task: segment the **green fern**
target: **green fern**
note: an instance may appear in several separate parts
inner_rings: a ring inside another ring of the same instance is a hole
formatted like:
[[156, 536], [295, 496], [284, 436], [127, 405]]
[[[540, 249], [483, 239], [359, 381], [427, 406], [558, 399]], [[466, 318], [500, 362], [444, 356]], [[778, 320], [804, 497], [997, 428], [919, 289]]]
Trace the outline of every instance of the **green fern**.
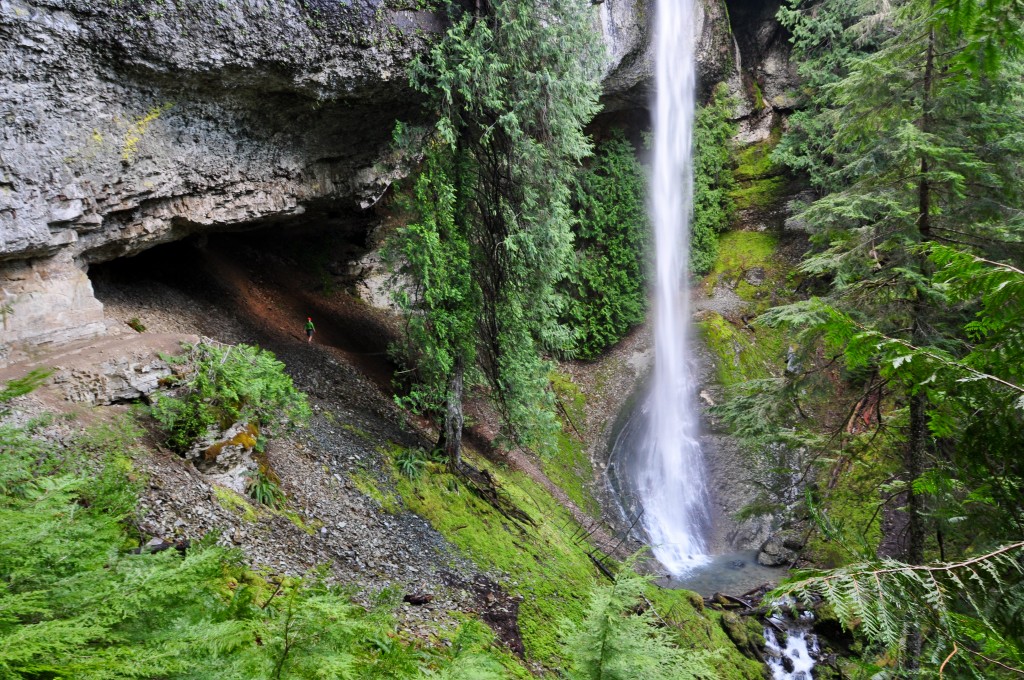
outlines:
[[566, 676], [573, 680], [632, 680], [639, 677], [648, 680], [685, 680], [715, 677], [710, 654], [684, 650], [675, 645], [666, 629], [660, 625], [651, 606], [641, 608], [648, 580], [627, 567], [621, 570], [613, 585], [596, 587], [591, 594], [586, 616], [580, 624], [564, 623], [565, 654], [572, 661]]
[[247, 472], [248, 479], [247, 490], [251, 498], [263, 505], [273, 508], [281, 508], [286, 504], [287, 498], [284, 492], [273, 478], [261, 469]]
[[[1013, 667], [1018, 674], [1024, 672], [1024, 649], [1020, 635], [1022, 603], [1024, 599], [1024, 542], [1018, 542], [961, 562], [914, 566], [891, 560], [855, 564], [827, 572], [801, 572], [768, 595], [770, 601], [794, 597], [810, 606], [820, 596], [831, 605], [844, 626], [859, 633], [896, 655], [903, 654], [907, 632], [920, 628], [928, 641], [931, 663], [936, 667], [944, 662], [949, 669], [958, 668], [977, 677], [993, 677], [985, 674]], [[1004, 598], [1014, 603], [1014, 614], [1009, 617], [995, 614]]]
[[225, 428], [236, 422], [251, 422], [266, 430], [296, 426], [306, 421], [311, 413], [306, 396], [295, 388], [283, 365], [271, 352], [243, 344], [231, 346], [208, 343], [185, 345], [186, 354], [170, 361], [176, 368], [175, 395], [161, 394], [151, 409], [152, 415], [168, 434], [167, 445], [179, 452], [185, 452], [213, 426]]
[[398, 452], [394, 460], [396, 466], [400, 473], [413, 480], [417, 479], [422, 475], [427, 461], [424, 453], [421, 449], [415, 448], [406, 448]]

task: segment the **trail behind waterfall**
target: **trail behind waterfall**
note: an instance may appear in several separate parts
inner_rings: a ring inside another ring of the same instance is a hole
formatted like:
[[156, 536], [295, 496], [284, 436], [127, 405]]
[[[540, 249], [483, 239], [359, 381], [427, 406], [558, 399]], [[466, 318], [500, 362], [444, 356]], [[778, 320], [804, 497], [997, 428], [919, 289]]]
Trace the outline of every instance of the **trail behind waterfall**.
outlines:
[[[127, 283], [123, 272], [98, 283], [109, 315], [124, 322], [136, 316], [153, 331], [197, 333], [224, 342], [248, 342], [272, 350], [286, 365], [300, 389], [324, 401], [324, 408], [394, 424], [407, 421], [419, 431], [422, 445], [429, 445], [433, 436], [422, 419], [408, 418], [393, 404], [395, 366], [390, 362], [386, 349], [395, 336], [397, 323], [343, 289], [325, 293], [318, 277], [280, 255], [246, 245], [240, 236], [213, 239], [204, 247], [176, 246], [175, 266], [161, 267], [143, 261], [137, 269], [138, 279]], [[621, 541], [579, 507], [544, 473], [534, 456], [520, 450], [500, 451], [491, 446], [497, 430], [492, 413], [477, 403], [474, 411], [480, 424], [468, 433], [466, 443], [493, 461], [513, 467], [546, 489], [590, 535], [590, 541], [607, 553]], [[317, 329], [312, 343], [307, 343], [302, 324], [311, 316]]]

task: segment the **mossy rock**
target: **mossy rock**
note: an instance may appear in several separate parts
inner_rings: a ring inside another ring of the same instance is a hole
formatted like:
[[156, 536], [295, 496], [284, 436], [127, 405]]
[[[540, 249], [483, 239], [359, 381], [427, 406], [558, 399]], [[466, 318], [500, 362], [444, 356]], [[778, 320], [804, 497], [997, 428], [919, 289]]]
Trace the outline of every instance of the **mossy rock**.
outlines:
[[750, 644], [748, 631], [744, 622], [740, 616], [733, 612], [726, 612], [721, 615], [721, 624], [723, 629], [729, 637], [741, 650], [747, 648]]
[[658, 588], [652, 585], [648, 593], [648, 597], [675, 633], [679, 645], [686, 649], [710, 650], [717, 655], [714, 664], [716, 671], [716, 680], [759, 680], [764, 677], [765, 666], [757, 656], [751, 656], [749, 634], [745, 630], [747, 645], [746, 649], [739, 647], [727, 632], [721, 618], [727, 614], [739, 619], [735, 614], [719, 612], [704, 608], [702, 599], [699, 594], [689, 591]]
[[733, 175], [738, 182], [742, 182], [778, 176], [784, 173], [784, 168], [772, 161], [771, 156], [781, 137], [781, 128], [773, 128], [772, 134], [767, 140], [749, 145], [738, 150], [735, 154], [736, 166]]
[[762, 661], [765, 644], [762, 631], [756, 620], [741, 616], [735, 612], [722, 612], [720, 623], [725, 633], [734, 644], [745, 656], [758, 661]]
[[785, 195], [789, 182], [783, 177], [771, 177], [763, 179], [757, 179], [741, 183], [739, 188], [729, 193], [738, 211], [757, 209], [766, 209], [778, 204]]
[[772, 153], [781, 138], [782, 128], [776, 125], [768, 139], [744, 147], [736, 151], [734, 155], [736, 167], [732, 173], [738, 187], [730, 193], [738, 211], [751, 210], [764, 210], [779, 205], [786, 195], [789, 185], [784, 168], [772, 160]]
[[707, 313], [697, 324], [708, 349], [714, 353], [717, 382], [721, 385], [727, 387], [750, 380], [777, 376], [783, 370], [785, 363], [785, 338], [783, 330], [769, 328], [758, 328], [751, 330], [738, 327], [717, 313]]

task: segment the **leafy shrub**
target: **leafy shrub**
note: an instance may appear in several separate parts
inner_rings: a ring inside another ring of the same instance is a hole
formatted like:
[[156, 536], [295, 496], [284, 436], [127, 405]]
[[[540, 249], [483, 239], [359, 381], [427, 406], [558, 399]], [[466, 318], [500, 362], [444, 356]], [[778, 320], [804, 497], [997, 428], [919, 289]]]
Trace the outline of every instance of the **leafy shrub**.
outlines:
[[724, 84], [719, 84], [710, 102], [699, 109], [695, 123], [693, 159], [694, 167], [694, 201], [691, 231], [691, 269], [698, 274], [707, 274], [715, 263], [718, 251], [717, 234], [729, 226], [736, 207], [730, 194], [735, 188], [736, 184], [732, 169], [730, 141], [736, 131], [735, 125], [730, 121], [733, 103]]
[[170, 359], [177, 367], [178, 395], [160, 395], [152, 409], [152, 414], [168, 434], [167, 445], [180, 453], [186, 451], [212, 427], [226, 428], [236, 422], [250, 422], [264, 430], [299, 425], [309, 417], [310, 412], [306, 396], [295, 389], [292, 379], [284, 371], [284, 366], [271, 352], [247, 345], [224, 346], [202, 343], [194, 346], [186, 345], [187, 355]]

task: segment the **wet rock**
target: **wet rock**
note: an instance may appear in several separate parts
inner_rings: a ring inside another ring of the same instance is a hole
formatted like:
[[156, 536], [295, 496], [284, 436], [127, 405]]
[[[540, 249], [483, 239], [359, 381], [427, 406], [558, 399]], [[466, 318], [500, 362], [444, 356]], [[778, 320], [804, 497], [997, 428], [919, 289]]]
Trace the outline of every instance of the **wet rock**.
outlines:
[[749, 284], [753, 286], [762, 286], [766, 278], [766, 270], [762, 267], [754, 267], [747, 270], [744, 274], [744, 280]]
[[771, 567], [789, 566], [797, 558], [799, 550], [803, 549], [804, 543], [802, 535], [794, 531], [788, 531], [775, 534], [768, 538], [762, 545], [757, 557], [758, 563], [764, 566]]
[[429, 603], [433, 601], [435, 595], [428, 593], [411, 593], [405, 595], [403, 599], [404, 602], [412, 605], [421, 606]]
[[800, 533], [794, 531], [782, 534], [783, 546], [788, 549], [796, 551], [802, 550], [805, 546], [805, 537]]

